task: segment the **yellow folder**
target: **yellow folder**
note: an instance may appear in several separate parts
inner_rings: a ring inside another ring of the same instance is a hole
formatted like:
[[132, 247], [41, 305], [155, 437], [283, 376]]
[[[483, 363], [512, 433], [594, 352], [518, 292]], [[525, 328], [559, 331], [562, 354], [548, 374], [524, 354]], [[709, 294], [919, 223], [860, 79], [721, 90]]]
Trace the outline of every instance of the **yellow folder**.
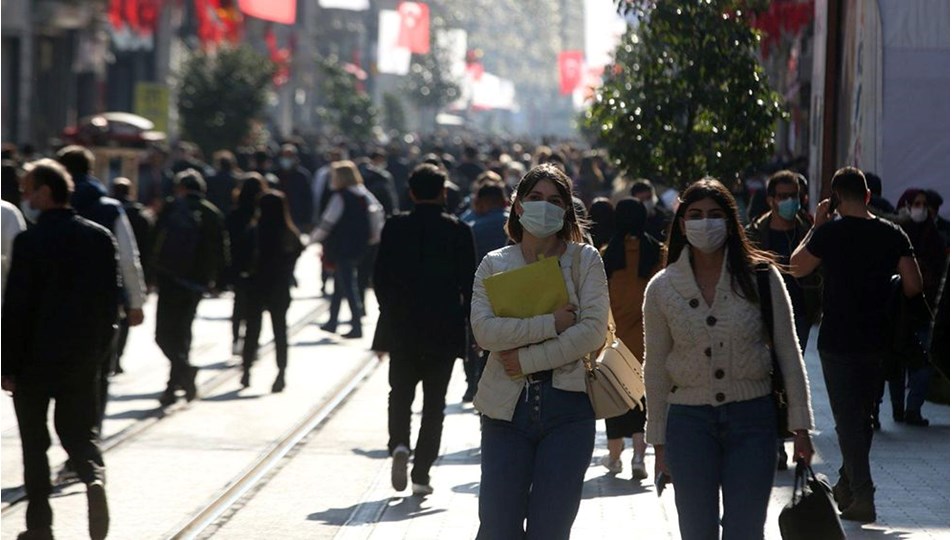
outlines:
[[569, 302], [568, 292], [559, 265], [557, 257], [549, 257], [520, 268], [493, 275], [484, 280], [484, 285], [495, 315], [499, 317], [526, 318], [551, 313]]

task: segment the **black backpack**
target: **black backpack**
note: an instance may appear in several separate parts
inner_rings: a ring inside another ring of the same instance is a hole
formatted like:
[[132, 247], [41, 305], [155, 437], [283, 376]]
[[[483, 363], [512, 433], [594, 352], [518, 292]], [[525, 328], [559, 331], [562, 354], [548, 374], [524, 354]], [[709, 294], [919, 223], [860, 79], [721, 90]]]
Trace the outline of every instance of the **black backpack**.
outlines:
[[176, 199], [169, 207], [160, 226], [156, 241], [156, 247], [155, 270], [160, 273], [169, 275], [175, 278], [185, 279], [189, 278], [194, 265], [202, 235], [202, 214], [200, 209], [191, 209], [186, 199]]

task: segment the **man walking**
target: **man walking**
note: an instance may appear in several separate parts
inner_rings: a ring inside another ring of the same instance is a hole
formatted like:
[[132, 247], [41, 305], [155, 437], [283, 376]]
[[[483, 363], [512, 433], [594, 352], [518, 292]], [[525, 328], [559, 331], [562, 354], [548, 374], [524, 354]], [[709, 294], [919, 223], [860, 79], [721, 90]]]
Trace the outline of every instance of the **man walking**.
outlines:
[[193, 169], [187, 169], [174, 176], [175, 198], [167, 203], [157, 221], [154, 245], [154, 267], [158, 288], [158, 299], [156, 315], [156, 343], [171, 362], [169, 383], [159, 400], [162, 406], [168, 406], [176, 402], [176, 390], [183, 389], [186, 401], [192, 401], [197, 395], [195, 380], [198, 369], [190, 364], [191, 327], [199, 303], [204, 293], [213, 289], [227, 262], [228, 256], [228, 239], [221, 212], [205, 199], [205, 182], [200, 173]]
[[389, 439], [388, 448], [393, 459], [391, 480], [394, 488], [399, 492], [407, 487], [407, 466], [410, 453], [410, 432], [411, 408], [417, 384], [422, 381], [424, 400], [421, 425], [415, 449], [411, 475], [413, 494], [424, 495], [432, 493], [429, 470], [438, 456], [443, 425], [446, 392], [455, 359], [464, 353], [466, 316], [469, 311], [475, 268], [475, 248], [470, 227], [444, 212], [446, 173], [434, 165], [424, 164], [415, 169], [409, 179], [410, 195], [415, 204], [413, 212], [392, 217], [384, 226], [374, 273], [375, 290], [381, 310], [373, 346], [374, 351], [390, 353]]
[[[840, 476], [833, 490], [843, 519], [862, 522], [875, 522], [874, 486], [870, 471], [869, 456], [873, 434], [871, 418], [878, 396], [887, 324], [891, 277], [898, 272], [903, 293], [909, 298], [922, 293], [922, 280], [909, 238], [898, 226], [874, 216], [867, 208], [870, 195], [863, 172], [853, 167], [843, 167], [834, 174], [831, 185], [832, 197], [818, 204], [814, 226], [791, 257], [791, 269], [795, 277], [806, 276], [822, 264], [824, 269], [823, 316], [818, 337], [818, 349], [842, 457]], [[842, 218], [832, 220], [834, 211]]]
[[23, 182], [23, 196], [29, 206], [41, 212], [37, 225], [16, 237], [13, 250], [14, 255], [2, 312], [6, 337], [2, 342], [2, 389], [12, 393], [22, 444], [25, 487], [29, 501], [27, 511], [27, 531], [17, 537], [24, 539], [52, 539], [52, 511], [48, 500], [51, 492], [50, 469], [46, 453], [51, 443], [47, 423], [50, 399], [57, 401], [53, 425], [77, 475], [87, 486], [89, 533], [94, 540], [107, 537], [109, 516], [104, 486], [104, 462], [97, 444], [100, 372], [103, 368], [102, 359], [111, 346], [118, 314], [120, 284], [116, 242], [107, 229], [83, 218], [68, 206], [74, 183], [63, 166], [46, 158], [30, 165]]

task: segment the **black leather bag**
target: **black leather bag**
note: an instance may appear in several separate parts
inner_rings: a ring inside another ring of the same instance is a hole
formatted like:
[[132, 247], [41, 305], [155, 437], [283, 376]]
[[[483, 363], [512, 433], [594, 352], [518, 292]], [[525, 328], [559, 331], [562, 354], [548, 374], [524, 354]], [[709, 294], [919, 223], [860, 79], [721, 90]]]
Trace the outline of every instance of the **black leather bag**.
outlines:
[[799, 459], [796, 467], [792, 499], [781, 512], [778, 520], [782, 539], [787, 540], [844, 540], [846, 536], [837, 512], [830, 485], [825, 477], [815, 475], [811, 467]]
[[773, 342], [773, 317], [769, 278], [769, 268], [764, 266], [756, 270], [756, 275], [760, 300], [761, 314], [767, 333], [767, 338], [772, 361], [771, 379], [772, 395], [776, 409], [778, 437], [782, 439], [792, 438], [788, 425], [788, 405], [783, 377], [779, 364]]

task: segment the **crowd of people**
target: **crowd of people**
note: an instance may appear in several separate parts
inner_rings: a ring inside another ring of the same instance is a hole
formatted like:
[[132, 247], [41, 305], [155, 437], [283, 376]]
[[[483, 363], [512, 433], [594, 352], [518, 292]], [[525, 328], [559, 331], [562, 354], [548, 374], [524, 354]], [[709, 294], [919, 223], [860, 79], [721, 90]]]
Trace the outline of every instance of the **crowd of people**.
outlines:
[[[673, 482], [683, 538], [762, 537], [774, 471], [789, 466], [783, 439], [793, 438], [794, 459], [810, 462], [813, 421], [803, 354], [812, 329], [821, 320], [817, 342], [843, 459], [834, 493], [843, 519], [870, 522], [876, 518], [869, 454], [885, 387], [889, 388], [894, 422], [929, 426], [920, 411], [936, 372], [929, 351], [948, 345], [947, 324], [932, 325], [935, 313], [948, 315], [948, 221], [937, 215], [943, 198], [933, 191], [909, 188], [894, 207], [882, 199], [880, 178], [847, 166], [832, 177], [831, 196], [812, 209], [803, 172], [780, 167], [730, 183], [705, 177], [679, 191], [617, 170], [603, 152], [570, 144], [486, 143], [432, 140], [374, 148], [335, 142], [314, 150], [297, 138], [269, 148], [219, 150], [207, 165], [195, 144], [148, 148], [137, 178], [96, 179], [91, 149], [66, 145], [49, 158], [27, 160], [5, 147], [3, 167], [3, 351], [3, 388], [13, 395], [20, 429], [28, 506], [26, 539], [52, 537], [46, 410], [55, 398], [57, 432], [69, 456], [68, 469], [88, 486], [91, 538], [106, 538], [109, 519], [99, 441], [111, 375], [122, 372], [121, 358], [130, 328], [142, 324], [148, 294], [156, 294], [155, 341], [170, 363], [169, 381], [159, 400], [161, 407], [198, 398], [197, 369], [190, 360], [193, 321], [201, 299], [228, 291], [233, 299], [232, 351], [241, 358], [241, 386], [249, 387], [265, 310], [272, 321], [278, 374], [270, 389], [281, 393], [286, 388], [289, 353], [287, 316], [296, 279], [317, 279], [331, 306], [322, 330], [336, 334], [344, 300], [351, 314], [343, 340], [364, 336], [367, 290], [372, 288], [380, 308], [371, 349], [389, 357], [388, 448], [394, 489], [432, 494], [431, 469], [439, 454], [446, 395], [455, 359], [462, 358], [468, 386], [463, 397], [481, 416], [480, 538], [567, 538], [578, 510], [584, 476], [594, 451], [596, 418], [586, 393], [584, 357], [602, 345], [610, 314], [618, 337], [643, 361], [647, 395], [637, 408], [605, 422], [609, 447], [601, 462], [610, 474], [622, 474], [625, 439], [632, 439], [631, 479], [646, 479], [645, 450], [654, 446], [656, 479]], [[548, 257], [557, 257], [570, 301], [551, 313], [525, 318], [497, 316], [483, 280]], [[788, 398], [788, 437], [778, 438], [771, 382], [776, 357]], [[295, 264], [308, 243], [320, 243], [321, 276], [296, 276]], [[422, 382], [423, 418], [414, 444], [411, 434], [411, 405]], [[64, 329], [60, 340], [43, 339], [49, 325]]]

